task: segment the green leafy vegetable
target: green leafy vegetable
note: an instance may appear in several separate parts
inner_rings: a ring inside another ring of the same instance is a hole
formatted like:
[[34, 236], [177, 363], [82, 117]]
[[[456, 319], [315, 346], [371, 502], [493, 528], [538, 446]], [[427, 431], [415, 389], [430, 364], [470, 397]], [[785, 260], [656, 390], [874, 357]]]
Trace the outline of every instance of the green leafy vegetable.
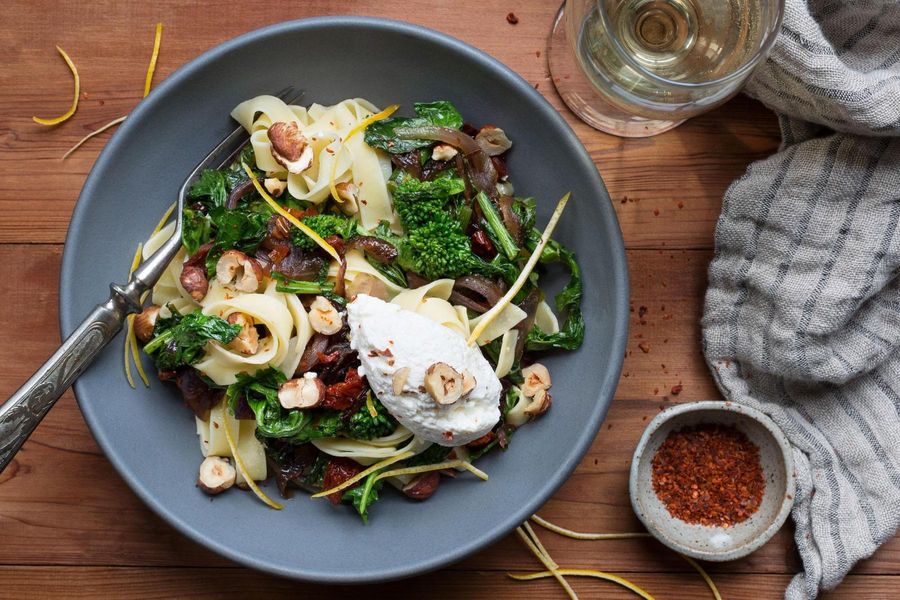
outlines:
[[374, 418], [370, 413], [365, 403], [349, 420], [345, 432], [349, 437], [360, 440], [368, 440], [389, 435], [397, 429], [397, 421], [387, 411], [380, 401], [373, 396], [372, 402], [377, 414]]
[[459, 112], [450, 102], [442, 101], [414, 104], [414, 111], [417, 116], [413, 118], [399, 117], [389, 118], [374, 122], [366, 128], [365, 141], [370, 147], [382, 149], [391, 153], [400, 154], [429, 146], [435, 142], [428, 140], [410, 140], [400, 139], [396, 134], [396, 129], [401, 128], [427, 126], [431, 125], [458, 129], [462, 126], [463, 120]]
[[[329, 214], [321, 214], [303, 218], [302, 222], [324, 239], [335, 234], [345, 240], [349, 239], [357, 233], [357, 222], [343, 215]], [[292, 242], [297, 246], [306, 250], [312, 250], [318, 247], [316, 243], [300, 230], [295, 228], [292, 232]]]
[[288, 438], [296, 435], [306, 427], [312, 419], [308, 411], [292, 410], [285, 410], [278, 400], [278, 388], [288, 379], [281, 371], [270, 366], [253, 374], [239, 373], [236, 382], [227, 388], [226, 397], [233, 413], [241, 396], [245, 398], [256, 419], [258, 436], [276, 438]]
[[320, 411], [311, 411], [317, 415], [299, 432], [291, 438], [291, 442], [297, 444], [305, 443], [315, 439], [331, 437], [338, 435], [342, 427], [342, 423], [339, 411], [324, 410]]
[[203, 314], [199, 309], [187, 315], [181, 315], [173, 306], [168, 305], [172, 315], [167, 318], [159, 318], [154, 329], [153, 337], [144, 347], [145, 352], [153, 357], [157, 370], [173, 370], [179, 367], [194, 364], [205, 354], [206, 343], [211, 340], [226, 344], [231, 342], [241, 331], [241, 325], [232, 325], [217, 316]]
[[226, 174], [222, 171], [208, 169], [203, 171], [198, 179], [191, 187], [188, 193], [188, 198], [192, 200], [198, 200], [205, 204], [208, 208], [219, 206], [224, 206], [230, 189], [227, 184]]
[[519, 253], [519, 249], [495, 208], [491, 201], [484, 192], [479, 192], [475, 198], [484, 216], [488, 231], [492, 239], [508, 259], [513, 260]]
[[541, 263], [549, 263], [560, 262], [566, 266], [570, 273], [570, 280], [555, 298], [556, 307], [559, 312], [566, 313], [566, 318], [559, 332], [553, 334], [544, 332], [535, 324], [526, 337], [525, 348], [532, 351], [553, 349], [572, 350], [579, 348], [583, 342], [585, 329], [581, 306], [583, 287], [580, 268], [574, 254], [569, 250], [554, 240], [550, 240], [541, 255]]
[[409, 467], [436, 464], [444, 461], [453, 449], [450, 447], [442, 446], [438, 444], [432, 444], [420, 453], [404, 461], [404, 466]]
[[384, 481], [374, 481], [380, 471], [376, 471], [367, 476], [363, 485], [355, 487], [345, 492], [341, 497], [342, 501], [350, 503], [354, 506], [365, 524], [368, 522], [368, 507], [379, 499], [379, 493]]

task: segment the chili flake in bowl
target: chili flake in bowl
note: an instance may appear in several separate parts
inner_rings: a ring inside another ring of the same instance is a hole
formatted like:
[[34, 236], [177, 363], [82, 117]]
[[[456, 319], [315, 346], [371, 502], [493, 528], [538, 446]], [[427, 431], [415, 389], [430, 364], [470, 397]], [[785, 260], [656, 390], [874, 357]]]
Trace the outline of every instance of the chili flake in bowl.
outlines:
[[783, 433], [767, 416], [750, 407], [722, 401], [708, 401], [675, 406], [657, 415], [648, 425], [635, 451], [631, 467], [630, 492], [633, 509], [650, 533], [670, 548], [695, 558], [714, 561], [732, 560], [750, 554], [769, 540], [785, 521], [793, 503], [795, 484], [792, 451]]

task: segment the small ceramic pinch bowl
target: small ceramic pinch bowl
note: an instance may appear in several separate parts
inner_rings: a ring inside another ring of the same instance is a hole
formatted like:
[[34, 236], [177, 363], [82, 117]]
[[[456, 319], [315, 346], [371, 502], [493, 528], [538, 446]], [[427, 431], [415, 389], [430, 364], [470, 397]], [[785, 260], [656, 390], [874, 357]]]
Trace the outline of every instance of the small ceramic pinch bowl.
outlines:
[[[790, 512], [795, 493], [795, 479], [791, 447], [783, 433], [772, 420], [758, 410], [729, 402], [717, 401], [705, 401], [677, 405], [657, 415], [647, 426], [637, 446], [632, 460], [629, 485], [631, 501], [634, 511], [650, 533], [665, 545], [680, 553], [699, 559], [711, 561], [729, 561], [748, 555], [768, 541], [782, 525]], [[701, 424], [717, 424], [731, 426], [744, 433], [760, 450], [760, 461], [765, 480], [765, 491], [759, 508], [749, 519], [729, 527], [707, 526], [688, 523], [671, 515], [654, 491], [652, 483], [652, 459], [670, 432]]]

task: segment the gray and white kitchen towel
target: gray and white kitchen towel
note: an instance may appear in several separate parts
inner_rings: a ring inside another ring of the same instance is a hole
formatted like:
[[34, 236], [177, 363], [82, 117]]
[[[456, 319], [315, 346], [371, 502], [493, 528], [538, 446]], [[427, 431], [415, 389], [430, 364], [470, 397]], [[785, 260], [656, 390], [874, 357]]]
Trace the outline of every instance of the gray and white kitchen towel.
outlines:
[[778, 154], [754, 164], [727, 190], [717, 228], [703, 320], [704, 353], [720, 388], [727, 399], [760, 409], [774, 419], [792, 442], [799, 486], [792, 514], [803, 568], [784, 593], [788, 600], [809, 599], [839, 583], [856, 562], [870, 555], [896, 532], [900, 518], [900, 224], [900, 1], [788, 0], [782, 31], [768, 60], [756, 72], [745, 90], [778, 113], [783, 139]]

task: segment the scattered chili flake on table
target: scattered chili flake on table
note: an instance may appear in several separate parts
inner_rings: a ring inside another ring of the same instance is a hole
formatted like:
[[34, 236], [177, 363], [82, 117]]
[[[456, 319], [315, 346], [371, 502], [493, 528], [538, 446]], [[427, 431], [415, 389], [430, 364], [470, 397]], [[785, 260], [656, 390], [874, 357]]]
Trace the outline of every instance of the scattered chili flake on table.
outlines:
[[519, 21], [518, 17], [512, 12], [511, 12], [507, 14], [506, 19], [508, 23], [512, 25], [516, 25]]
[[744, 433], [733, 427], [715, 424], [705, 424], [686, 428], [669, 434], [654, 456], [652, 462], [652, 484], [655, 492], [672, 516], [692, 524], [728, 527], [746, 520], [759, 509], [765, 488], [765, 482], [760, 460], [759, 448], [748, 439]]

